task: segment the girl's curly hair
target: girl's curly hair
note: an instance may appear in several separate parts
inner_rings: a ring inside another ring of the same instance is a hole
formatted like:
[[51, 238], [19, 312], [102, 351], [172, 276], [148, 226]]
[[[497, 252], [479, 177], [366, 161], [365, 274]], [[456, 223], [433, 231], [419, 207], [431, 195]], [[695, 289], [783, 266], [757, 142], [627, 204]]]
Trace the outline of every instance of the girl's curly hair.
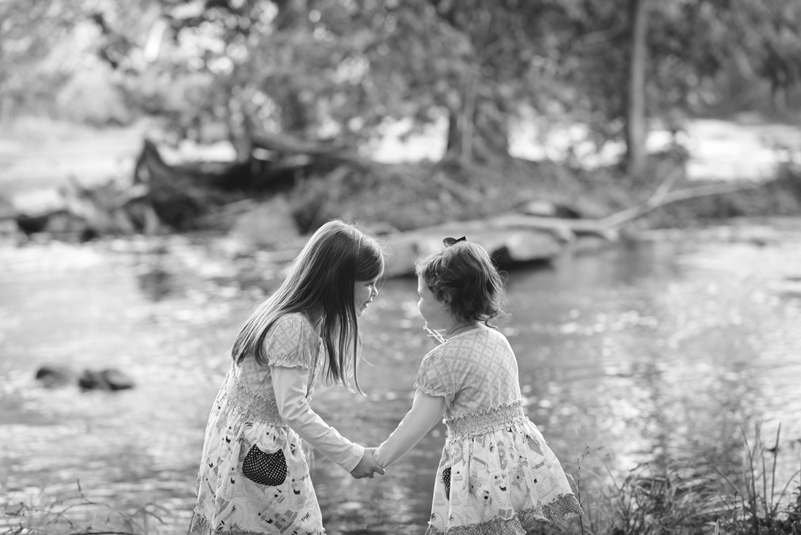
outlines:
[[437, 252], [417, 263], [416, 270], [438, 301], [445, 303], [451, 314], [461, 321], [466, 322], [480, 321], [486, 323], [504, 313], [503, 307], [506, 301], [504, 280], [485, 249], [477, 244], [464, 241], [460, 241]]

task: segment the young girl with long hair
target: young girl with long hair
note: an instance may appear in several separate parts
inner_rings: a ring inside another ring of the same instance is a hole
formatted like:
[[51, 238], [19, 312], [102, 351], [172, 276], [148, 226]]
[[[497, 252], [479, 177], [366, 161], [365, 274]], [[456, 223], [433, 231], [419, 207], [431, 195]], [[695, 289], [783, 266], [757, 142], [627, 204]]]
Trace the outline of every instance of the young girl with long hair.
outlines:
[[384, 256], [378, 243], [355, 227], [337, 220], [321, 226], [302, 249], [280, 287], [252, 314], [238, 333], [232, 348], [232, 365], [210, 411], [197, 484], [198, 498], [189, 532], [200, 535], [216, 533], [317, 535], [324, 532], [321, 515], [301, 445], [301, 438], [358, 479], [384, 473], [362, 446], [352, 443], [323, 421], [308, 405], [319, 374], [325, 382], [360, 391], [357, 375], [359, 352], [358, 318], [377, 294], [376, 282], [384, 275]]

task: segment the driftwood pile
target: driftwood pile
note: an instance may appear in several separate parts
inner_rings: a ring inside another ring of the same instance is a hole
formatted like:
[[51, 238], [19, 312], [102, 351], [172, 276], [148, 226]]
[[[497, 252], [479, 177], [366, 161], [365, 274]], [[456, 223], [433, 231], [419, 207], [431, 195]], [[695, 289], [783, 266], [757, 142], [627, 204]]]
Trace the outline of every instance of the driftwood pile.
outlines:
[[112, 181], [88, 189], [72, 177], [59, 192], [60, 198], [57, 203], [50, 203], [46, 209], [18, 209], [7, 203], [0, 205], [0, 232], [7, 233], [18, 230], [26, 234], [46, 233], [57, 238], [81, 241], [100, 236], [142, 234], [153, 234], [171, 231], [181, 231], [212, 226], [252, 206], [254, 198], [263, 197], [290, 187], [300, 173], [317, 173], [325, 175], [339, 166], [346, 165], [363, 172], [370, 164], [335, 144], [304, 142], [291, 137], [265, 134], [254, 139], [254, 148], [270, 155], [269, 160], [252, 157], [243, 162], [172, 165], [166, 163], [152, 141], [145, 140], [130, 181]]
[[[254, 147], [269, 155], [269, 160], [251, 158], [246, 161], [221, 164], [206, 163], [178, 166], [166, 164], [152, 141], [145, 140], [130, 181], [126, 186], [114, 181], [88, 189], [73, 179], [61, 192], [63, 202], [58, 208], [45, 213], [18, 213], [6, 206], [0, 206], [0, 233], [7, 230], [12, 219], [20, 230], [27, 234], [42, 232], [65, 239], [82, 240], [111, 235], [152, 234], [201, 228], [235, 229], [250, 225], [254, 234], [271, 234], [278, 214], [285, 227], [293, 227], [289, 241], [267, 254], [280, 264], [293, 257], [303, 239], [289, 209], [277, 210], [268, 204], [276, 194], [292, 186], [297, 176], [311, 173], [324, 177], [337, 177], [344, 173], [378, 173], [380, 165], [363, 159], [345, 148], [333, 144], [305, 142], [284, 135], [274, 136], [266, 134], [254, 139]], [[442, 237], [468, 235], [471, 240], [481, 244], [502, 264], [550, 260], [570, 245], [582, 242], [607, 243], [616, 241], [621, 226], [661, 206], [682, 200], [758, 187], [767, 183], [714, 184], [673, 190], [681, 171], [677, 169], [665, 179], [645, 203], [599, 219], [548, 217], [531, 212], [506, 214], [487, 219], [455, 222], [407, 232], [380, 233], [390, 252], [389, 271], [390, 276], [412, 274], [414, 259], [440, 248]], [[271, 217], [246, 218], [260, 212]], [[269, 200], [260, 204], [255, 199]]]

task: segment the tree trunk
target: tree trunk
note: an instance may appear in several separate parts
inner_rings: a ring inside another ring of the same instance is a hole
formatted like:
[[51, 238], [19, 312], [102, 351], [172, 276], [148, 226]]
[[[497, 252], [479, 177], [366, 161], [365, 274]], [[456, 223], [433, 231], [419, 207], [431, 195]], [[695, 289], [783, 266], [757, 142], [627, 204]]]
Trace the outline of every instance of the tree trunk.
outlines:
[[300, 136], [305, 136], [309, 124], [307, 106], [301, 102], [297, 91], [291, 90], [281, 96], [279, 104], [281, 111], [280, 115], [281, 125], [281, 131], [290, 133]]
[[460, 116], [458, 112], [453, 110], [449, 110], [448, 117], [447, 143], [446, 148], [446, 157], [450, 155], [458, 155], [460, 152]]
[[464, 86], [461, 95], [461, 107], [457, 110], [450, 110], [447, 143], [446, 157], [458, 159], [463, 165], [469, 165], [477, 161], [487, 161], [498, 155], [504, 156], [508, 155], [508, 130], [504, 117], [499, 121], [492, 99], [481, 92], [486, 61], [494, 53], [489, 43], [489, 32], [492, 21], [491, 11], [483, 10], [478, 15], [473, 33], [476, 44], [475, 57], [463, 82]]
[[245, 164], [249, 163], [252, 157], [253, 147], [253, 127], [250, 116], [252, 112], [248, 101], [252, 93], [247, 87], [240, 87], [239, 95], [232, 93], [228, 98], [228, 128], [229, 140], [232, 144], [235, 150], [236, 156], [236, 162], [240, 164]]
[[490, 161], [499, 156], [504, 159], [509, 153], [509, 127], [506, 120], [507, 114], [505, 110], [500, 109], [497, 100], [484, 100], [477, 111], [475, 121], [473, 155], [475, 160], [485, 162]]
[[473, 160], [473, 151], [475, 132], [475, 124], [477, 108], [477, 100], [478, 86], [480, 78], [480, 66], [475, 68], [475, 72], [472, 72], [469, 82], [464, 95], [460, 133], [460, 145], [459, 155], [464, 164], [471, 164]]
[[472, 116], [462, 112], [449, 111], [446, 152], [444, 157], [448, 159], [453, 158], [466, 165], [476, 162], [483, 162], [490, 161], [499, 156], [504, 157], [508, 155], [509, 149], [508, 139], [509, 135], [508, 126], [502, 113], [493, 108], [494, 103], [485, 101], [481, 107], [472, 109]]
[[13, 98], [9, 95], [5, 94], [6, 95], [0, 95], [0, 126], [5, 128], [10, 126], [13, 120], [13, 116], [14, 102]]
[[626, 118], [627, 164], [629, 174], [633, 176], [640, 176], [644, 171], [646, 160], [646, 139], [647, 135], [645, 95], [646, 87], [648, 10], [650, 0], [630, 0], [629, 8], [631, 28], [631, 53], [630, 58]]

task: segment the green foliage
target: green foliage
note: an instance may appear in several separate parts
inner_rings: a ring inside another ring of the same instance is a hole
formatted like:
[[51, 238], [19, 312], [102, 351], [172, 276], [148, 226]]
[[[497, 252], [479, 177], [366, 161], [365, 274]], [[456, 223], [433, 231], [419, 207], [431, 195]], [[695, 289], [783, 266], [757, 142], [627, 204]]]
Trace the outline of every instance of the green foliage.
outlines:
[[77, 123], [84, 123], [97, 126], [103, 126], [111, 124], [123, 125], [131, 123], [132, 113], [122, 92], [112, 80], [112, 73], [107, 65], [100, 63], [89, 69], [85, 69], [81, 76], [70, 77], [60, 89], [55, 97], [55, 103], [61, 111], [60, 115]]
[[577, 494], [585, 511], [582, 517], [560, 525], [542, 525], [535, 535], [694, 535], [698, 534], [721, 535], [798, 535], [801, 531], [801, 471], [782, 484], [776, 480], [776, 462], [779, 444], [779, 433], [771, 446], [763, 443], [758, 425], [753, 439], [742, 437], [746, 461], [741, 474], [724, 473], [719, 470], [714, 459], [681, 462], [667, 459], [639, 465], [622, 478], [611, 473], [602, 458], [601, 465], [606, 468], [606, 478], [598, 473], [586, 475], [588, 461], [594, 460], [601, 451], [588, 449], [578, 460]]
[[[575, 487], [585, 515], [555, 525], [541, 524], [530, 533], [536, 535], [801, 535], [801, 470], [785, 482], [776, 481], [777, 458], [781, 451], [779, 430], [769, 445], [763, 442], [760, 427], [756, 426], [753, 438], [743, 435], [744, 465], [741, 474], [719, 471], [716, 459], [679, 461], [664, 458], [637, 466], [622, 477], [611, 472], [600, 450], [587, 450], [578, 458]], [[125, 510], [89, 498], [78, 484], [77, 489], [55, 495], [44, 493], [14, 502], [0, 502], [7, 521], [0, 531], [0, 535], [44, 534], [51, 535], [69, 534], [156, 535], [170, 528], [164, 517], [167, 511], [155, 504], [150, 503]], [[599, 459], [602, 470], [594, 472], [588, 467]]]
[[486, 166], [478, 165], [465, 166], [454, 158], [435, 164], [378, 166], [369, 174], [337, 169], [326, 176], [313, 176], [299, 182], [288, 195], [296, 218], [302, 231], [316, 228], [331, 218], [358, 219], [371, 228], [387, 227], [405, 231], [452, 221], [479, 219], [509, 212], [528, 201], [541, 200], [572, 209], [589, 216], [606, 215], [621, 208], [630, 201], [629, 193], [621, 187], [619, 177], [611, 173], [601, 172], [589, 173], [573, 172], [550, 162], [534, 162], [511, 160]]
[[677, 463], [661, 467], [643, 465], [636, 468], [619, 484], [615, 484], [604, 491], [602, 503], [595, 503], [594, 509], [588, 506], [587, 529], [590, 533], [609, 533], [617, 535], [637, 535], [679, 533], [698, 533], [709, 520], [717, 499], [713, 481], [698, 472], [696, 468]]
[[765, 184], [758, 187], [718, 195], [701, 197], [661, 207], [648, 217], [651, 225], [656, 228], [679, 228], [689, 225], [694, 225], [706, 219], [721, 219], [741, 217], [796, 216], [801, 212], [801, 170], [798, 165], [786, 164], [777, 169], [776, 177]]
[[[745, 435], [743, 440], [746, 451], [746, 463], [742, 479], [739, 483], [724, 475], [724, 479], [735, 491], [732, 497], [726, 500], [727, 508], [726, 514], [719, 517], [715, 523], [715, 535], [801, 535], [801, 470], [797, 471], [794, 477], [798, 477], [798, 482], [792, 479], [784, 484], [776, 480], [776, 469], [780, 444], [781, 426], [777, 431], [774, 444], [770, 446], [763, 443], [759, 425], [757, 425], [754, 440], [750, 443]], [[796, 489], [791, 493], [794, 484]]]
[[76, 1], [71, 0], [55, 1], [39, 0], [35, 1], [21, 0], [8, 0], [0, 3], [0, 101], [15, 103], [41, 105], [54, 96], [55, 88], [53, 83], [62, 80], [64, 76], [63, 70], [60, 65], [43, 66], [45, 61], [53, 49], [66, 39], [76, 17]]
[[[162, 116], [178, 136], [211, 141], [227, 135], [244, 151], [258, 132], [288, 132], [305, 139], [339, 138], [345, 145], [356, 146], [379, 136], [389, 121], [411, 119], [411, 132], [444, 117], [450, 119], [449, 150], [485, 161], [495, 154], [505, 154], [510, 124], [516, 119], [537, 121], [538, 127], [578, 122], [590, 125], [596, 144], [620, 138], [624, 124], [630, 29], [628, 1], [562, 0], [463, 0], [139, 0], [116, 2], [109, 0], [5, 0], [0, 7], [0, 99], [18, 109], [45, 109], [55, 114], [102, 124], [133, 121], [139, 114]], [[648, 42], [648, 115], [678, 129], [685, 115], [754, 104], [761, 98], [786, 109], [801, 79], [801, 35], [794, 30], [801, 22], [801, 5], [795, 0], [675, 0], [650, 3]]]

